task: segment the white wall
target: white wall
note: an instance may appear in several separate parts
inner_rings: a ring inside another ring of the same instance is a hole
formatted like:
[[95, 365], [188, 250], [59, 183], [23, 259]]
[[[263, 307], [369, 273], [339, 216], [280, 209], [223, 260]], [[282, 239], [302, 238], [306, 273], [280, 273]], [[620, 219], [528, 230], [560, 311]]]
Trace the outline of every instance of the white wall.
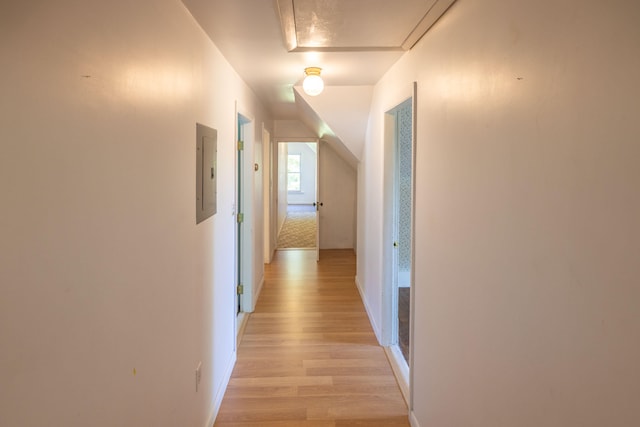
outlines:
[[[315, 125], [311, 129], [316, 129], [321, 138], [328, 139], [330, 134], [335, 136], [334, 140], [339, 139], [334, 146], [337, 151], [340, 146], [345, 147], [341, 154], [345, 151], [349, 152], [350, 156], [343, 156], [349, 160], [353, 160], [355, 165], [360, 160], [363, 148], [368, 120], [368, 114], [374, 87], [369, 85], [347, 86], [326, 86], [321, 96], [308, 96], [301, 87], [295, 87], [296, 94], [316, 113], [305, 118]], [[299, 110], [304, 112], [303, 108]]]
[[276, 239], [279, 234], [286, 219], [288, 199], [287, 188], [287, 174], [286, 170], [287, 158], [287, 149], [286, 144], [276, 144], [278, 157], [278, 166], [274, 173], [277, 175], [278, 188], [277, 191], [277, 216], [277, 228]]
[[306, 138], [317, 138], [317, 135], [299, 120], [274, 120], [274, 139], [280, 140], [284, 138], [289, 140], [299, 138], [302, 140]]
[[[143, 426], [204, 426], [208, 423], [234, 358], [233, 253], [228, 242], [233, 242], [235, 100], [253, 115], [257, 128], [267, 119], [261, 106], [181, 4], [175, 0], [91, 2], [62, 1], [56, 2], [3, 2], [0, 6], [0, 48], [3, 72], [0, 81], [0, 192], [2, 196], [0, 254], [0, 384], [0, 425], [13, 426]], [[218, 214], [202, 223], [195, 225], [195, 125], [197, 121], [218, 129]], [[199, 360], [203, 362], [201, 390], [195, 393], [194, 370]]]
[[378, 333], [381, 320], [381, 240], [382, 220], [383, 112], [395, 105], [411, 81], [418, 81], [415, 285], [414, 387], [413, 418], [415, 426], [639, 426], [640, 358], [638, 302], [640, 298], [640, 199], [638, 195], [640, 142], [640, 87], [633, 79], [640, 68], [640, 5], [630, 1], [527, 1], [468, 0], [457, 2], [418, 45], [401, 59], [375, 88], [369, 132], [359, 172], [358, 280]]
[[[316, 200], [316, 183], [317, 161], [317, 154], [315, 150], [310, 147], [307, 143], [286, 143], [288, 155], [293, 154], [301, 154], [301, 192], [293, 192], [289, 191], [287, 196], [288, 204], [313, 204]], [[284, 169], [286, 170], [287, 164], [285, 162]]]
[[357, 172], [330, 147], [323, 142], [320, 151], [320, 195], [319, 200], [324, 204], [319, 208], [320, 228], [320, 249], [334, 249], [355, 248], [356, 192], [356, 184]]

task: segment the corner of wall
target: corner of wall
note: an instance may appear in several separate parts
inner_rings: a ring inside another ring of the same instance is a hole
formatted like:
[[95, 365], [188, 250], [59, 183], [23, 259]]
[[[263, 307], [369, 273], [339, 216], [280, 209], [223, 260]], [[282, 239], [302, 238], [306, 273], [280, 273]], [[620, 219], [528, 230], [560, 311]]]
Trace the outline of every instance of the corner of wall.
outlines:
[[203, 427], [209, 427], [213, 426], [217, 417], [228, 385], [237, 359], [237, 353], [235, 350], [225, 371], [224, 376], [220, 384], [220, 387], [216, 390], [215, 395], [213, 402], [213, 407], [211, 412], [208, 418], [208, 423]]
[[251, 309], [252, 313], [255, 309], [256, 304], [263, 288], [265, 282], [264, 275], [263, 273], [263, 275], [260, 279], [254, 293], [253, 299], [253, 303]]
[[409, 419], [411, 426], [412, 427], [420, 427], [420, 424], [413, 410], [412, 409], [409, 413]]
[[366, 298], [366, 294], [360, 283], [358, 276], [356, 276], [355, 281], [356, 285], [362, 299], [364, 307], [373, 329], [377, 340], [380, 345], [382, 345], [381, 335], [381, 331], [377, 324], [369, 306]]

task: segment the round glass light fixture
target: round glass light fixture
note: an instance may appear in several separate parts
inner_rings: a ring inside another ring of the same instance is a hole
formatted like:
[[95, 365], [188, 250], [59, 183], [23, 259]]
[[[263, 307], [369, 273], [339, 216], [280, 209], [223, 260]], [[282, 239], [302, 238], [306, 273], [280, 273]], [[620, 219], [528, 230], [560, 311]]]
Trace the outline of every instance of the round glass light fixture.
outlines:
[[304, 92], [311, 96], [317, 96], [323, 91], [324, 87], [324, 83], [320, 75], [322, 69], [318, 67], [307, 67], [304, 71], [306, 76], [303, 82], [303, 88]]

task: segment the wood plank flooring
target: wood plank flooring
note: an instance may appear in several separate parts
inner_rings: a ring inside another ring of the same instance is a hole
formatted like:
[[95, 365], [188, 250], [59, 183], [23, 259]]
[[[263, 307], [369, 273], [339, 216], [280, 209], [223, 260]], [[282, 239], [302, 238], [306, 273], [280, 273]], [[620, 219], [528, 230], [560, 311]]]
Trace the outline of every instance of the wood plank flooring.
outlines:
[[355, 284], [355, 257], [352, 250], [322, 251], [320, 262], [315, 262], [315, 251], [279, 251], [271, 265], [266, 265], [265, 284], [254, 313], [250, 316], [238, 353], [238, 359], [215, 424], [220, 427], [246, 427], [250, 426], [273, 427], [344, 427], [348, 426], [383, 427], [409, 426], [406, 406], [383, 350], [377, 342]]

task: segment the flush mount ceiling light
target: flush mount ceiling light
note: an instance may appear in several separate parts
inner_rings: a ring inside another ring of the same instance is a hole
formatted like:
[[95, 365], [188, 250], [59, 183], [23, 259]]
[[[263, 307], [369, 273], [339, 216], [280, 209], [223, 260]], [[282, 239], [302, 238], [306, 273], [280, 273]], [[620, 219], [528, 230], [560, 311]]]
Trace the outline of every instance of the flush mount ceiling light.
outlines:
[[323, 91], [324, 87], [324, 83], [320, 75], [322, 69], [318, 67], [307, 67], [304, 71], [306, 76], [303, 82], [303, 88], [304, 92], [311, 96], [315, 96], [319, 94]]

